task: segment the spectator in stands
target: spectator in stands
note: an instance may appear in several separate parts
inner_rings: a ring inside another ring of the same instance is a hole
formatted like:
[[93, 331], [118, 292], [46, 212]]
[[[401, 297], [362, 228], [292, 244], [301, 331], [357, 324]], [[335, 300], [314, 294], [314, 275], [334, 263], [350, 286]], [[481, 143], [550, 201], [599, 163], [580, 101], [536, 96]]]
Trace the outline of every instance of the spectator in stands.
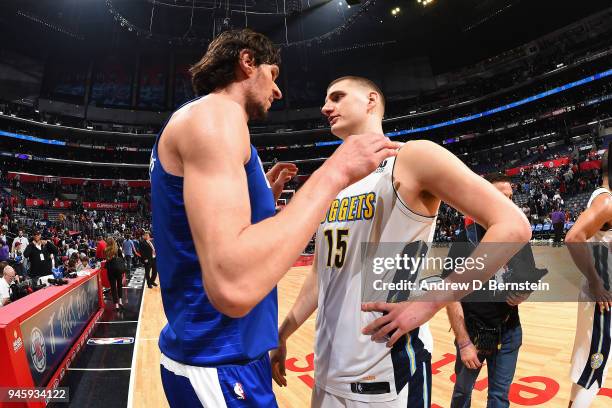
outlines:
[[105, 259], [104, 250], [105, 252], [106, 247], [106, 243], [103, 239], [101, 235], [98, 235], [97, 239], [95, 255], [96, 256], [96, 260], [101, 261]]
[[51, 274], [54, 267], [60, 266], [59, 250], [52, 240], [53, 236], [46, 230], [42, 235], [41, 242], [45, 252], [46, 250], [45, 263], [46, 263], [45, 270], [47, 274]]
[[9, 248], [5, 240], [0, 239], [0, 262], [5, 262], [9, 260]]
[[86, 254], [81, 254], [79, 258], [79, 262], [77, 263], [75, 268], [77, 272], [79, 272], [83, 270], [89, 269], [89, 259]]
[[531, 211], [529, 205], [526, 203], [524, 203], [521, 209], [522, 209], [523, 213], [526, 215], [527, 219], [530, 219]]
[[158, 286], [155, 281], [157, 277], [156, 258], [156, 254], [154, 246], [148, 231], [145, 231], [141, 240], [140, 245], [140, 250], [145, 269], [145, 276], [148, 288], [152, 288], [154, 286]]
[[[27, 247], [29, 243], [28, 239], [24, 235], [23, 229], [19, 229], [17, 235], [14, 239], [11, 246], [11, 257], [15, 260], [17, 256], [21, 256], [20, 261], [21, 266], [21, 270], [17, 270], [18, 275], [23, 276], [23, 274], [28, 267], [27, 263], [23, 257], [23, 252]], [[17, 254], [18, 250], [18, 246], [19, 248], [20, 254]]]
[[67, 254], [68, 258], [71, 258], [73, 254], [78, 254], [78, 250], [75, 243], [71, 243], [69, 246], [68, 250], [66, 252], [66, 256]]
[[571, 221], [575, 222], [581, 212], [579, 208], [577, 203], [574, 203], [574, 205], [572, 209], [570, 210], [571, 220]]
[[106, 238], [106, 246], [104, 250], [104, 254], [106, 261], [105, 266], [110, 284], [112, 298], [115, 305], [115, 309], [123, 308], [122, 297], [122, 288], [123, 274], [125, 271], [125, 263], [120, 255], [116, 241], [111, 237]]
[[14, 267], [18, 276], [24, 276], [27, 269], [25, 261], [25, 258], [23, 254], [23, 249], [27, 247], [22, 246], [20, 242], [19, 241], [15, 242], [14, 241], [13, 250], [10, 255], [10, 259], [12, 260]]
[[0, 232], [0, 240], [2, 240], [6, 242], [8, 242], [7, 231], [8, 230], [8, 226], [4, 224], [5, 225], [2, 225]]
[[130, 234], [126, 234], [122, 245], [123, 249], [123, 253], [125, 258], [128, 276], [131, 272], [132, 268], [132, 261], [134, 254], [134, 245], [131, 239], [131, 238]]
[[[2, 278], [0, 278], [0, 307], [5, 305], [10, 302], [10, 286], [16, 279], [16, 272], [11, 266], [7, 265], [2, 268], [3, 272], [2, 274]], [[5, 265], [4, 263], [1, 265]]]
[[561, 246], [562, 244], [561, 237], [563, 233], [564, 226], [565, 220], [565, 214], [560, 207], [556, 207], [554, 211], [552, 212], [550, 216], [553, 227], [554, 235], [554, 239], [553, 246]]
[[89, 249], [89, 245], [88, 243], [87, 236], [86, 236], [80, 240], [78, 246], [79, 253], [87, 254]]
[[30, 265], [29, 276], [33, 279], [37, 279], [43, 276], [50, 275], [52, 272], [52, 255], [57, 252], [57, 248], [50, 242], [41, 238], [41, 231], [34, 231], [33, 235], [33, 239], [24, 252], [24, 256], [28, 259]]
[[142, 234], [139, 229], [137, 229], [135, 225], [132, 229], [133, 229], [132, 239], [131, 239], [134, 249], [134, 256], [132, 259], [132, 267], [135, 269], [141, 265], [142, 259], [142, 255], [140, 251], [140, 247]]
[[76, 268], [80, 261], [78, 252], [74, 252], [69, 258], [68, 267], [69, 271], [68, 273], [76, 272]]
[[14, 239], [12, 245], [11, 252], [15, 252], [15, 246], [19, 243], [20, 243], [22, 250], [26, 248], [27, 247], [29, 243], [28, 239], [24, 236], [24, 232], [20, 229], [18, 232], [18, 236]]

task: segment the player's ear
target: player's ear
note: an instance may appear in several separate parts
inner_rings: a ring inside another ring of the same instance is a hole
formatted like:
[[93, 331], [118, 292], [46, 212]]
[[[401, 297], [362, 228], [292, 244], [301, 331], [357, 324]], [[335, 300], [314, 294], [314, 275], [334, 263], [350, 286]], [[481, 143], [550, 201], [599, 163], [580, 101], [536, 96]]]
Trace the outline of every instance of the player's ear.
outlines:
[[257, 67], [256, 66], [255, 59], [252, 51], [248, 49], [244, 49], [240, 51], [238, 58], [238, 67], [241, 72], [247, 77], [251, 76]]
[[376, 109], [380, 107], [380, 95], [376, 92], [371, 90], [368, 94], [368, 111], [373, 111], [378, 110]]

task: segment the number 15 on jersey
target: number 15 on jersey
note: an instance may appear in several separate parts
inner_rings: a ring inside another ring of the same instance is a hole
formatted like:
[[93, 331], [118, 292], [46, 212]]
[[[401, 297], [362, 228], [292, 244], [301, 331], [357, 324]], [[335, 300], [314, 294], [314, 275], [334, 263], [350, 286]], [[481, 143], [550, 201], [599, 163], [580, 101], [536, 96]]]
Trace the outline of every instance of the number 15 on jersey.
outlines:
[[344, 264], [348, 249], [348, 244], [349, 228], [340, 228], [336, 229], [327, 229], [323, 231], [327, 242], [327, 259], [326, 263], [327, 267], [341, 268]]

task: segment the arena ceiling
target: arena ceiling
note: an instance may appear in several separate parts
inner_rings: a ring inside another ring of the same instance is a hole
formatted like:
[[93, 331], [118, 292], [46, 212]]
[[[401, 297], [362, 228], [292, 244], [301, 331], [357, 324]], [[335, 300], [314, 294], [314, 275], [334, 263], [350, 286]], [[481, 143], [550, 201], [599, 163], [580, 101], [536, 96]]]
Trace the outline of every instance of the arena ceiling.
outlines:
[[[308, 48], [309, 52], [327, 53], [337, 50], [366, 49], [373, 46], [386, 47], [388, 54], [428, 56], [436, 72], [459, 67], [529, 41], [609, 6], [609, 0], [592, 0], [584, 2], [548, 0], [364, 0], [350, 7], [345, 0], [3, 0], [0, 5], [0, 28], [7, 47], [20, 47], [30, 53], [47, 53], [55, 49], [80, 47], [89, 52], [104, 52], [109, 49], [129, 51], [136, 47], [155, 49], [180, 49], [200, 52], [219, 31], [229, 28], [249, 27], [265, 33], [284, 48]], [[400, 11], [392, 14], [397, 7]]]

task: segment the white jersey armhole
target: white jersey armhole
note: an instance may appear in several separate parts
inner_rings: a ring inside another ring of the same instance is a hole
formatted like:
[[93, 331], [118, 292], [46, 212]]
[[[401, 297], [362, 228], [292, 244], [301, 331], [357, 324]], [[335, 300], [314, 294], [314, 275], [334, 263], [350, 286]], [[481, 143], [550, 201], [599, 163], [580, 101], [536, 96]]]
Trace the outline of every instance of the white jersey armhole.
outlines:
[[602, 187], [598, 187], [592, 194], [587, 204], [587, 208], [591, 206], [593, 201], [602, 194], [608, 194], [612, 196], [612, 192], [606, 188]]
[[[403, 200], [401, 196], [395, 187], [394, 182], [394, 175], [395, 165], [397, 160], [397, 156], [393, 158], [393, 162], [391, 172], [391, 186], [399, 204], [400, 209], [405, 213], [408, 212], [408, 216], [416, 217], [421, 220], [426, 222], [430, 221], [436, 218], [437, 214], [431, 216], [418, 213], [409, 208], [409, 207]], [[402, 149], [405, 145], [405, 142], [402, 146]]]

